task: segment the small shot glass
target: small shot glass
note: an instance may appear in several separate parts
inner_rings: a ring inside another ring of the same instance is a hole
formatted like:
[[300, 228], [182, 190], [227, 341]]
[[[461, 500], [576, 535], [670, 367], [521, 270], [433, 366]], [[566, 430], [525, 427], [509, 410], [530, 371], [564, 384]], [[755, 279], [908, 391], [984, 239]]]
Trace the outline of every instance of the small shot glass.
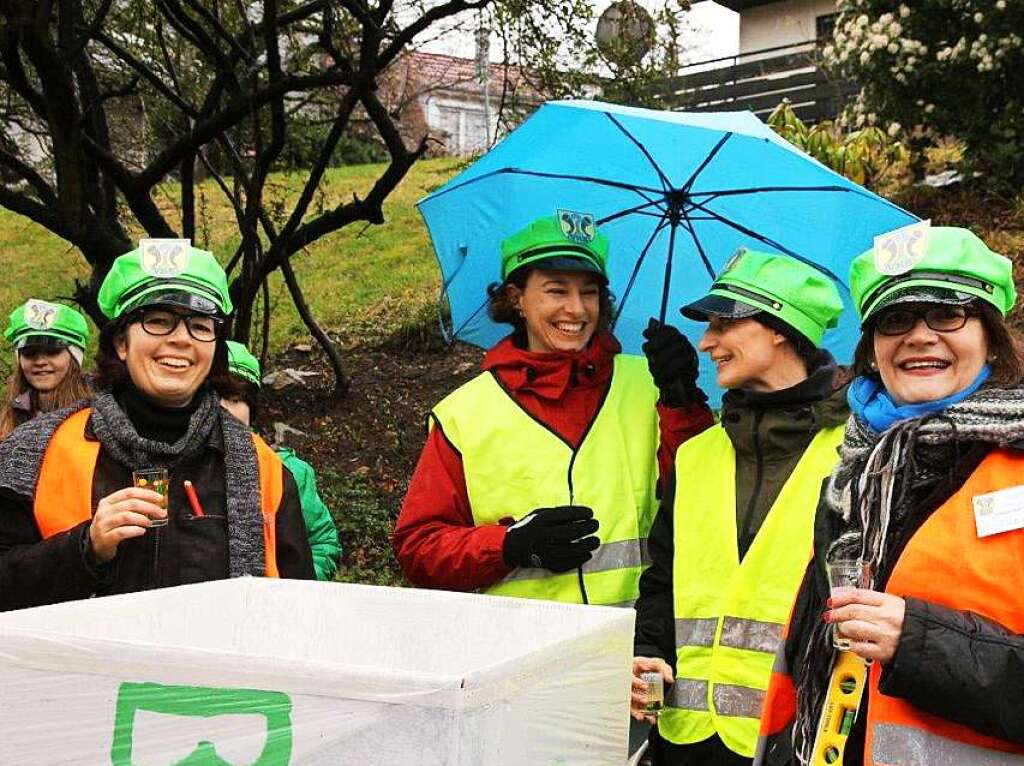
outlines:
[[[169, 477], [167, 469], [159, 468], [153, 468], [133, 471], [133, 486], [151, 490], [161, 494], [162, 501], [158, 504], [167, 511], [168, 506], [168, 497]], [[169, 519], [165, 517], [161, 519], [150, 519], [150, 527], [161, 527], [167, 525]]]
[[655, 717], [659, 716], [664, 707], [664, 682], [661, 673], [656, 671], [643, 672], [640, 676], [641, 680], [646, 684], [646, 700], [644, 708], [644, 713]]
[[[860, 559], [852, 558], [842, 558], [826, 562], [826, 567], [831, 596], [843, 589], [866, 587], [864, 563]], [[847, 652], [851, 647], [851, 640], [842, 635], [838, 625], [833, 625], [832, 638], [834, 648]]]

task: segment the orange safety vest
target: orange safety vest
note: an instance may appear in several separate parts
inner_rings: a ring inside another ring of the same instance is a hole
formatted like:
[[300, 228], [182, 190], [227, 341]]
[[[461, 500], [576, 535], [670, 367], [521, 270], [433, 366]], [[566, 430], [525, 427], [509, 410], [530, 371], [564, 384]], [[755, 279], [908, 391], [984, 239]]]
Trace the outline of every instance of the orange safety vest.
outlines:
[[[85, 429], [92, 410], [87, 408], [70, 415], [55, 431], [45, 451], [39, 473], [33, 506], [36, 523], [43, 538], [47, 539], [92, 518], [92, 482], [100, 447], [99, 440], [85, 438]], [[279, 577], [276, 559], [276, 514], [283, 495], [283, 463], [260, 437], [253, 434], [259, 470], [265, 553], [265, 572], [267, 577]]]
[[[996, 621], [1016, 633], [1024, 633], [1024, 611], [1020, 607], [1020, 579], [1006, 574], [1019, 572], [1024, 555], [1024, 530], [1014, 530], [982, 538], [977, 536], [972, 499], [977, 496], [1020, 485], [1024, 470], [1024, 455], [1015, 450], [997, 449], [989, 454], [956, 493], [946, 500], [913, 535], [898, 559], [884, 591], [902, 597], [914, 597], [953, 609], [970, 611]], [[969, 727], [923, 712], [904, 700], [879, 692], [880, 664], [873, 664], [870, 675], [864, 766], [932, 766], [939, 763], [960, 766], [1024, 766], [1024, 746], [981, 734]], [[761, 737], [754, 763], [759, 763], [774, 738], [783, 735], [795, 716], [797, 692], [780, 648], [770, 682], [760, 726]]]
[[[987, 456], [959, 490], [928, 518], [907, 544], [889, 578], [884, 592], [904, 597], [914, 597], [957, 610], [970, 611], [996, 621], [1015, 633], [1024, 633], [1024, 614], [1019, 596], [1024, 585], [1013, 573], [1020, 573], [1024, 552], [1024, 529], [978, 538], [972, 500], [976, 496], [1020, 485], [1024, 474], [1024, 456], [1014, 450], [996, 449]], [[881, 669], [876, 662], [870, 673], [865, 765], [870, 766], [915, 766], [919, 764], [955, 764], [959, 766], [1024, 764], [1024, 747], [923, 712], [901, 699], [884, 695], [878, 688]]]

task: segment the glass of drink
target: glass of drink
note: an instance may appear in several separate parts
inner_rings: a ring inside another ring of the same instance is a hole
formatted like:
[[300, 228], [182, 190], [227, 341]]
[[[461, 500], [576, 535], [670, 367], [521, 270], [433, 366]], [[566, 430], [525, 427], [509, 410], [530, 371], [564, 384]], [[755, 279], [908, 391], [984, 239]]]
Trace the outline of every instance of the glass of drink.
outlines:
[[664, 682], [661, 673], [656, 671], [643, 672], [640, 676], [641, 680], [646, 684], [646, 700], [643, 713], [657, 717], [664, 707]]
[[[865, 578], [865, 567], [863, 562], [856, 558], [841, 558], [826, 562], [826, 567], [831, 594], [835, 595], [838, 591], [845, 589], [866, 587]], [[833, 647], [845, 652], [851, 648], [851, 639], [843, 637], [838, 625], [833, 625]]]
[[[168, 496], [169, 478], [167, 469], [159, 468], [151, 468], [133, 471], [133, 485], [137, 487], [151, 490], [160, 494], [162, 499], [159, 504], [165, 511], [168, 507]], [[167, 525], [169, 519], [165, 517], [161, 519], [150, 518], [150, 527], [161, 527]]]

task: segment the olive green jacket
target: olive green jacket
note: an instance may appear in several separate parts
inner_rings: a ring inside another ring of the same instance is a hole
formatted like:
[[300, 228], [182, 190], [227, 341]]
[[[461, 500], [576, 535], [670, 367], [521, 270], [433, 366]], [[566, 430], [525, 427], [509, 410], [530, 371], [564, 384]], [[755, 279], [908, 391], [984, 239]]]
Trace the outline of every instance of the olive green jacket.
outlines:
[[783, 486], [810, 442], [819, 430], [845, 423], [849, 415], [845, 385], [837, 385], [840, 372], [830, 356], [827, 362], [818, 368], [802, 383], [783, 391], [764, 393], [739, 390], [728, 391], [723, 398], [721, 422], [736, 452], [736, 505], [739, 551], [742, 556], [749, 547]]

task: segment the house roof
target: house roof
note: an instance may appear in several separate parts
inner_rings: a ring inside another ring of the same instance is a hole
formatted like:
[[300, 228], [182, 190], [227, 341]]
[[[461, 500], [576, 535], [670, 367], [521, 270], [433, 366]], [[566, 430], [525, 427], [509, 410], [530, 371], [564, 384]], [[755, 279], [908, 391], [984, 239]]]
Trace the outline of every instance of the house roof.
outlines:
[[[402, 58], [402, 63], [407, 66], [410, 74], [416, 78], [422, 88], [480, 91], [480, 84], [477, 78], [476, 60], [439, 54], [415, 51]], [[519, 66], [490, 63], [490, 83], [499, 85], [507, 80], [509, 86], [514, 88], [524, 84], [530, 90]]]
[[[741, 12], [753, 8], [778, 2], [780, 0], [715, 0], [718, 4], [736, 12]], [[695, 0], [699, 2], [700, 0]]]

